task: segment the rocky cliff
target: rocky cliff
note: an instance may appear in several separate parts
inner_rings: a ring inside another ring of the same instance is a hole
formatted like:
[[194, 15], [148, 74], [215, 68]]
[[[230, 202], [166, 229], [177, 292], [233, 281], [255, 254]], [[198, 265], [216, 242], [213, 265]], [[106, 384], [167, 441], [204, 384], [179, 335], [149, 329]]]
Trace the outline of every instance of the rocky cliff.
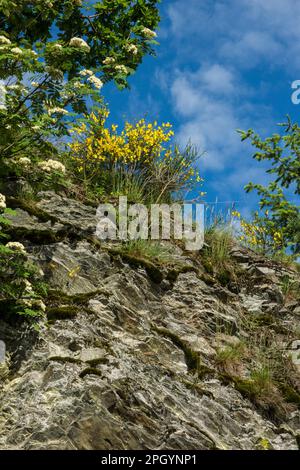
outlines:
[[[216, 276], [199, 254], [190, 254], [173, 245], [173, 263], [162, 266], [153, 261], [126, 255], [116, 246], [102, 245], [92, 236], [95, 229], [95, 208], [49, 192], [41, 194], [40, 200], [32, 205], [11, 198], [10, 204], [17, 208], [10, 227], [15, 239], [24, 243], [30, 256], [41, 268], [50, 287], [46, 315], [37, 332], [24, 322], [0, 319], [0, 339], [5, 341], [8, 353], [6, 365], [1, 368], [0, 415], [0, 449], [291, 449], [298, 449], [300, 422], [298, 365], [291, 366], [286, 352], [299, 334], [300, 310], [298, 297], [289, 296], [283, 280], [300, 281], [297, 272], [233, 244], [230, 255], [236, 274], [227, 278]], [[279, 373], [274, 365], [277, 379], [261, 386], [253, 371], [263, 366], [254, 352], [264, 350], [263, 357], [275, 364], [278, 356]]]

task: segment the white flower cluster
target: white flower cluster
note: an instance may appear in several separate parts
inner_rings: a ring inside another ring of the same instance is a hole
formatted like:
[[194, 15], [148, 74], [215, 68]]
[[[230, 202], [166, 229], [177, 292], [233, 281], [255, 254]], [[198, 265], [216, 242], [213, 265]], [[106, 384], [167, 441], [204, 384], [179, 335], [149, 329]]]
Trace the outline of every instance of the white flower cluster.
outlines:
[[7, 89], [12, 90], [20, 91], [25, 90], [25, 87], [21, 84], [17, 84], [17, 83], [15, 84], [7, 85]]
[[128, 72], [126, 66], [122, 65], [116, 65], [115, 68], [115, 70], [123, 74], [127, 74]]
[[27, 279], [24, 279], [23, 282], [25, 285], [25, 289], [24, 287], [23, 293], [27, 295], [32, 295], [34, 293], [32, 285]]
[[55, 108], [49, 108], [48, 111], [48, 115], [56, 114], [60, 114], [64, 115], [68, 114], [68, 111], [62, 108], [58, 107], [53, 107]]
[[43, 312], [45, 312], [46, 308], [46, 306], [42, 300], [38, 299], [19, 299], [17, 303], [20, 305], [22, 305], [24, 307], [31, 308], [35, 308]]
[[34, 289], [31, 283], [31, 282], [26, 279], [22, 279], [21, 281], [23, 285], [22, 296], [17, 302], [20, 305], [24, 307], [36, 309], [40, 311], [45, 312], [46, 308], [46, 306], [42, 300], [40, 299], [35, 299], [36, 295], [34, 291]]
[[79, 75], [84, 77], [87, 76], [92, 76], [94, 75], [93, 71], [86, 69], [84, 69], [80, 71], [79, 74]]
[[5, 103], [7, 90], [5, 86], [1, 83], [0, 84], [0, 110], [5, 111], [7, 110], [6, 104]]
[[48, 159], [50, 160], [38, 162], [37, 165], [40, 169], [46, 172], [51, 173], [52, 171], [56, 171], [64, 174], [66, 170], [65, 166], [60, 162], [56, 161], [58, 160], [54, 160]]
[[90, 51], [90, 47], [82, 38], [74, 37], [70, 40], [70, 41], [69, 45], [73, 47], [77, 47], [85, 50], [88, 52]]
[[9, 51], [14, 54], [17, 55], [22, 55], [24, 52], [32, 55], [33, 56], [37, 57], [38, 55], [36, 51], [29, 49], [22, 49], [19, 47], [15, 47], [17, 46], [11, 47], [13, 45], [10, 40], [6, 37], [2, 35], [0, 37], [0, 49], [3, 50]]
[[151, 39], [157, 36], [156, 32], [155, 32], [148, 28], [144, 27], [143, 28], [141, 31], [144, 36], [148, 39]]
[[106, 65], [111, 65], [115, 64], [115, 59], [112, 57], [107, 57], [103, 60], [103, 64]]
[[89, 82], [93, 85], [98, 89], [101, 89], [103, 86], [103, 82], [98, 78], [94, 75], [90, 76], [87, 80]]
[[88, 77], [87, 80], [90, 83], [94, 85], [97, 89], [101, 89], [103, 87], [103, 83], [99, 78], [95, 76], [93, 71], [86, 69], [79, 71], [79, 75], [83, 77]]
[[4, 36], [0, 36], [0, 44], [7, 44], [7, 45], [11, 44], [11, 41], [7, 38]]
[[5, 195], [4, 195], [0, 193], [0, 209], [5, 209], [6, 207], [6, 199]]
[[73, 81], [73, 88], [75, 89], [79, 89], [85, 86], [84, 85], [84, 84], [79, 81], [75, 81], [74, 83]]
[[17, 160], [17, 163], [24, 168], [26, 168], [30, 166], [31, 164], [31, 160], [27, 157], [22, 157]]
[[19, 242], [9, 242], [4, 246], [9, 249], [25, 255], [27, 254], [26, 251], [26, 250], [23, 244]]
[[125, 50], [128, 52], [134, 54], [132, 55], [137, 55], [138, 53], [138, 47], [136, 45], [132, 44], [129, 44], [125, 46]]
[[19, 47], [15, 47], [11, 49], [10, 52], [12, 52], [14, 54], [19, 55], [23, 54], [22, 48], [21, 50]]

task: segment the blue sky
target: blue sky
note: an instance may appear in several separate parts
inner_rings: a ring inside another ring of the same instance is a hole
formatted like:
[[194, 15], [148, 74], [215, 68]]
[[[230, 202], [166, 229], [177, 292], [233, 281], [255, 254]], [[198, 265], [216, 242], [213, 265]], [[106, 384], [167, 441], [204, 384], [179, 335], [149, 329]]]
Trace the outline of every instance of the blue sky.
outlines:
[[244, 193], [243, 186], [249, 181], [267, 183], [263, 164], [253, 161], [248, 143], [241, 143], [235, 129], [253, 128], [264, 136], [278, 130], [276, 124], [284, 121], [286, 113], [299, 122], [300, 107], [291, 103], [291, 82], [300, 79], [300, 0], [161, 0], [161, 21], [158, 38], [157, 58], [147, 57], [131, 80], [131, 91], [120, 92], [111, 84], [103, 91], [111, 109], [111, 119], [121, 124], [124, 119], [134, 120], [143, 116], [150, 120], [167, 121], [173, 123], [177, 142], [183, 145], [190, 139], [204, 155], [199, 162], [200, 171], [205, 180], [203, 190], [207, 192], [206, 201], [237, 201], [237, 206], [246, 217], [256, 205], [256, 197]]

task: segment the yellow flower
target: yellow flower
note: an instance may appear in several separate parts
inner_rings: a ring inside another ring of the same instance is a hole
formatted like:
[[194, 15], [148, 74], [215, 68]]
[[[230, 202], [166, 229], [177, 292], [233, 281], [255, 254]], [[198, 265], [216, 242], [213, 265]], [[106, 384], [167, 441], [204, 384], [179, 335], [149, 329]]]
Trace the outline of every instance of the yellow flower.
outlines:
[[239, 212], [235, 210], [236, 211], [232, 211], [232, 216], [235, 217], [240, 218], [241, 216], [240, 212]]

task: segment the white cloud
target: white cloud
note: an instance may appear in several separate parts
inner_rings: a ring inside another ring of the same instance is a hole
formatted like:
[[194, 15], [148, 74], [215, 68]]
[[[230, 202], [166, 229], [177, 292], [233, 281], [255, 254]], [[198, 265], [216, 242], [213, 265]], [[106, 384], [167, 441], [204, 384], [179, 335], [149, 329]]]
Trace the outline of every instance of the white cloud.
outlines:
[[199, 79], [207, 89], [208, 91], [212, 91], [216, 93], [225, 94], [232, 93], [235, 89], [235, 81], [234, 74], [230, 70], [219, 64], [213, 64], [211, 67], [202, 66], [198, 73], [199, 75]]
[[300, 50], [300, 2], [296, 0], [228, 0], [208, 0], [204, 3], [197, 0], [191, 0], [184, 2], [177, 0], [168, 7], [168, 15], [170, 23], [170, 30], [169, 39], [176, 42], [177, 60], [184, 60], [183, 52], [187, 53], [195, 60], [201, 61], [203, 56], [207, 55], [207, 51], [203, 46], [203, 41], [209, 45], [211, 53], [220, 60], [228, 62], [238, 60], [241, 65], [247, 68], [255, 67], [264, 60], [269, 60], [270, 64], [281, 64], [295, 71], [300, 69], [300, 60], [298, 59]]
[[248, 31], [242, 36], [238, 42], [232, 39], [225, 41], [220, 47], [220, 55], [246, 68], [253, 68], [259, 64], [263, 60], [268, 60], [268, 58], [272, 58], [272, 62], [273, 64], [285, 61], [286, 55], [284, 45], [275, 39], [272, 35], [265, 32], [257, 31]]
[[[181, 145], [189, 140], [198, 145], [200, 151], [207, 153], [200, 163], [206, 171], [219, 170], [220, 177], [224, 169], [228, 175], [228, 188], [240, 187], [248, 181], [251, 171], [255, 172], [256, 162], [251, 160], [251, 152], [249, 143], [241, 144], [239, 135], [235, 132], [237, 128], [246, 129], [252, 126], [257, 131], [271, 133], [277, 120], [272, 114], [272, 108], [263, 104], [257, 104], [256, 95], [266, 96], [271, 84], [264, 75], [254, 89], [246, 77], [249, 70], [262, 65], [266, 73], [270, 73], [274, 67], [280, 67], [281, 72], [289, 65], [291, 69], [296, 70], [299, 63], [293, 59], [296, 52], [300, 47], [300, 2], [292, 0], [209, 0], [202, 2], [195, 0], [184, 2], [177, 0], [168, 6], [169, 30], [168, 40], [173, 53], [173, 60], [168, 71], [160, 71], [162, 89], [170, 94], [172, 106], [180, 124], [177, 135]], [[257, 172], [265, 176], [263, 164]]]
[[[172, 101], [174, 109], [179, 117], [183, 118], [177, 134], [180, 143], [183, 144], [189, 140], [198, 146], [199, 150], [207, 152], [201, 162], [205, 168], [221, 170], [234, 164], [233, 158], [241, 149], [240, 138], [236, 132], [237, 128], [247, 126], [247, 120], [235, 102], [238, 94], [238, 85], [232, 72], [217, 64], [213, 64], [204, 71], [200, 69], [194, 73], [182, 73], [178, 72], [170, 88]], [[220, 96], [220, 90], [227, 92]]]

